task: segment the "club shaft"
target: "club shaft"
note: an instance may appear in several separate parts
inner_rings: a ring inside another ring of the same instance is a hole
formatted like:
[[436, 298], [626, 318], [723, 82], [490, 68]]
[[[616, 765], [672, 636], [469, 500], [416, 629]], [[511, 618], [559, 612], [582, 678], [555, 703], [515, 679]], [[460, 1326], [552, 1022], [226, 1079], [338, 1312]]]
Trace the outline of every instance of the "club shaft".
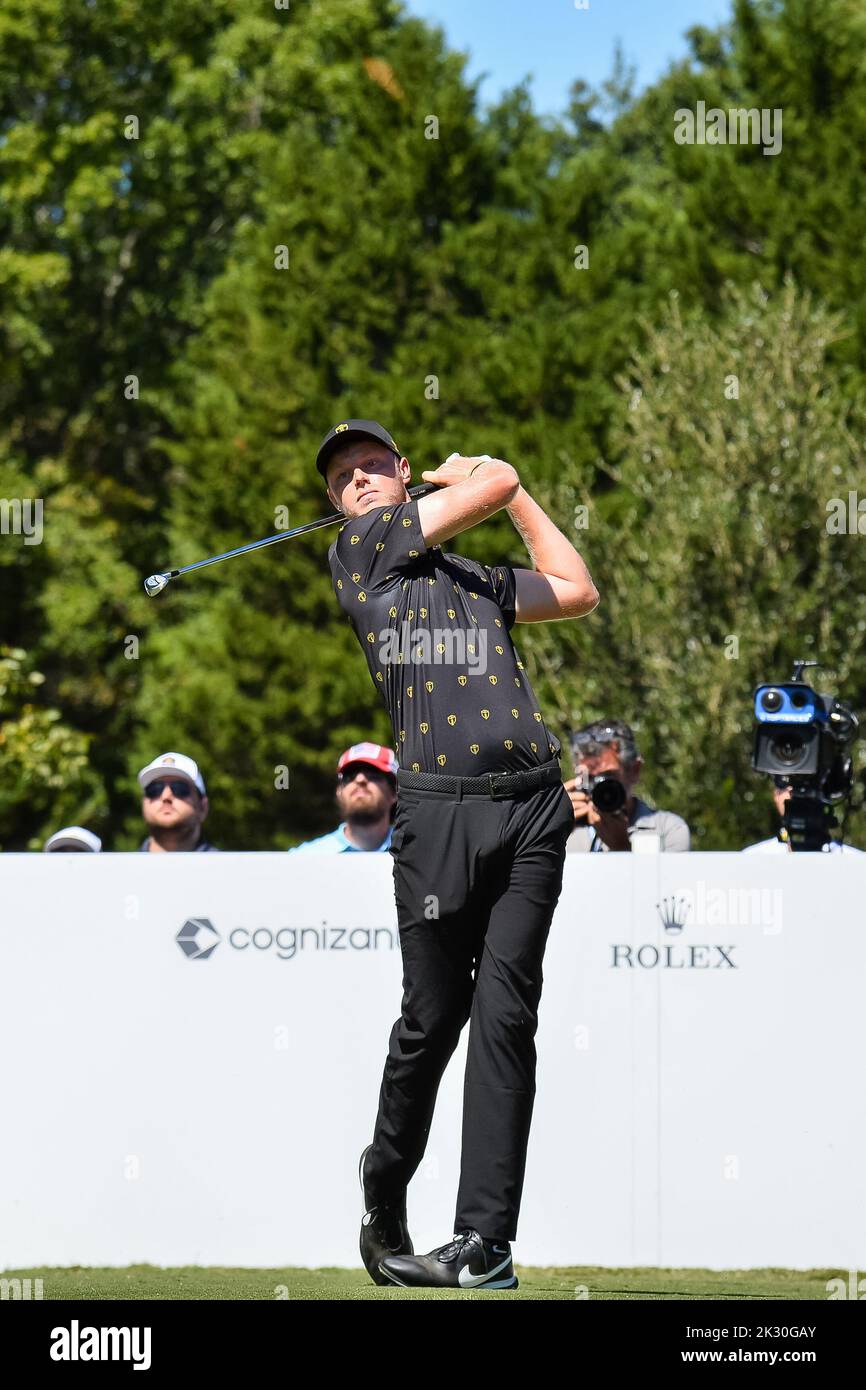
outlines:
[[[214, 564], [250, 551], [256, 550], [347, 519], [343, 512], [337, 512], [320, 519], [290, 530], [281, 532], [223, 553], [168, 572], [172, 579], [191, 571]], [[409, 497], [415, 499], [438, 490], [434, 484], [424, 484], [407, 490]]]

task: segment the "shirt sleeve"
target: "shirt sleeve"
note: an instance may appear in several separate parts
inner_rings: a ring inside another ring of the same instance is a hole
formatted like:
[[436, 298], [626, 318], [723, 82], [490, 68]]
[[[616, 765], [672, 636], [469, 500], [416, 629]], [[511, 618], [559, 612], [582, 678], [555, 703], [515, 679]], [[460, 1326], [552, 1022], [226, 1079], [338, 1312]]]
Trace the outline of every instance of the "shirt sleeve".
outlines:
[[667, 813], [661, 833], [661, 849], [665, 852], [690, 852], [690, 830], [685, 820], [674, 813]]
[[511, 629], [515, 621], [516, 611], [516, 578], [513, 567], [507, 564], [493, 566], [481, 565], [493, 589], [496, 600], [503, 614], [507, 629]]
[[341, 527], [331, 552], [336, 569], [355, 591], [376, 590], [398, 575], [412, 568], [428, 551], [421, 527], [418, 512], [418, 498], [407, 502], [372, 508], [361, 516], [347, 519]]

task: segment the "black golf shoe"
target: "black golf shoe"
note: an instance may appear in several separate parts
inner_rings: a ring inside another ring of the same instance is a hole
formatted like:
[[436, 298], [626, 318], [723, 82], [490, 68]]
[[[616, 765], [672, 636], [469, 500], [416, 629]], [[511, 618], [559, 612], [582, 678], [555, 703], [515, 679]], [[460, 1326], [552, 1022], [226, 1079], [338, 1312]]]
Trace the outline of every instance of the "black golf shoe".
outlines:
[[516, 1289], [520, 1284], [514, 1272], [509, 1242], [484, 1239], [477, 1231], [467, 1230], [455, 1234], [451, 1242], [423, 1256], [389, 1255], [382, 1259], [379, 1269], [389, 1282], [406, 1287], [432, 1287], [474, 1289]]
[[381, 1201], [373, 1205], [371, 1195], [364, 1183], [364, 1165], [366, 1157], [372, 1145], [368, 1145], [362, 1153], [359, 1165], [359, 1178], [364, 1196], [365, 1213], [362, 1220], [360, 1235], [360, 1252], [364, 1265], [374, 1282], [380, 1286], [392, 1282], [380, 1272], [379, 1264], [387, 1256], [413, 1256], [414, 1249], [407, 1227], [406, 1204], [405, 1192], [399, 1202]]

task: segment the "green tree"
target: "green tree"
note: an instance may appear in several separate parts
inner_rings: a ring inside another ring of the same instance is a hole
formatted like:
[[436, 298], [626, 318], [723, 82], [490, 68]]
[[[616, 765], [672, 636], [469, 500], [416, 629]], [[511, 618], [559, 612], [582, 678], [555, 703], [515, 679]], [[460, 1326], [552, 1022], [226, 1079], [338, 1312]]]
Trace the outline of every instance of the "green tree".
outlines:
[[771, 296], [759, 287], [726, 290], [723, 315], [714, 321], [672, 299], [660, 324], [646, 327], [647, 342], [619, 381], [620, 405], [611, 433], [610, 474], [618, 483], [620, 506], [608, 516], [602, 503], [591, 507], [585, 549], [602, 601], [590, 619], [557, 625], [557, 666], [547, 665], [560, 707], [570, 707], [572, 727], [601, 716], [622, 716], [635, 726], [647, 760], [646, 788], [662, 804], [685, 815], [695, 832], [694, 848], [734, 849], [768, 834], [773, 821], [768, 780], [751, 771], [752, 692], [759, 682], [788, 679], [797, 656], [821, 662], [815, 685], [866, 711], [866, 681], [859, 656], [866, 627], [866, 551], [860, 534], [832, 534], [833, 500], [866, 495], [863, 454], [866, 402], [853, 370], [832, 370], [827, 357], [845, 329], [842, 318], [789, 283]]
[[90, 829], [104, 830], [105, 800], [98, 780], [88, 764], [89, 739], [64, 723], [59, 711], [40, 703], [38, 697], [45, 677], [34, 669], [24, 649], [0, 647], [0, 850], [40, 849], [50, 833], [69, 823], [83, 823]]

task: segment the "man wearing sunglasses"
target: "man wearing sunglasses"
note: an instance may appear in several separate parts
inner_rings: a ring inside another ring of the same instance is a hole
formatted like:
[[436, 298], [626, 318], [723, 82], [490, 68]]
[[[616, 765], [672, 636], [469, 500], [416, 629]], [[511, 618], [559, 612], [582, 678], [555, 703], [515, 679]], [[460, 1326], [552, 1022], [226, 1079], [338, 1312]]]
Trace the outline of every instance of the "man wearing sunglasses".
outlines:
[[182, 754], [169, 752], [160, 756], [139, 772], [138, 779], [143, 790], [142, 813], [150, 833], [140, 846], [142, 852], [216, 851], [216, 847], [207, 842], [202, 833], [202, 825], [208, 813], [209, 804], [204, 781], [195, 761]]
[[346, 749], [338, 761], [336, 799], [341, 821], [336, 829], [292, 848], [289, 853], [318, 853], [387, 852], [391, 843], [391, 825], [397, 794], [397, 759], [390, 749], [370, 742], [363, 742]]

